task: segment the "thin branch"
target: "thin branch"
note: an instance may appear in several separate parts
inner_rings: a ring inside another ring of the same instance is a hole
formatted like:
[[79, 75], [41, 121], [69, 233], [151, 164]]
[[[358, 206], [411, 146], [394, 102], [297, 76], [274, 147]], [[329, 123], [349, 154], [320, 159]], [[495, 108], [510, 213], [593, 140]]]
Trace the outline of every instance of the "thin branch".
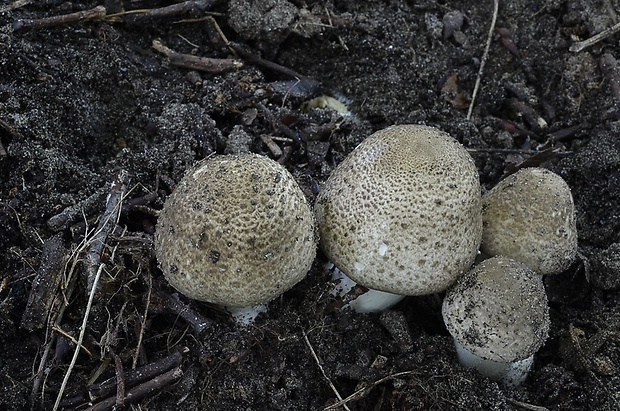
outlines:
[[579, 52], [609, 37], [619, 31], [620, 31], [620, 23], [618, 23], [613, 26], [583, 41], [574, 44], [568, 49], [572, 52]]
[[329, 406], [322, 409], [322, 411], [334, 410], [341, 406], [346, 407], [346, 403], [362, 398], [366, 395], [375, 387], [387, 381], [395, 379], [403, 376], [415, 374], [417, 371], [404, 371], [389, 375], [374, 382], [356, 391], [345, 399], [341, 399], [340, 401]]
[[157, 19], [169, 18], [183, 14], [203, 12], [213, 7], [219, 0], [190, 0], [159, 8], [141, 10], [137, 11], [131, 10], [130, 13], [119, 13], [116, 15], [111, 15], [106, 17], [115, 17], [119, 15], [124, 15], [131, 16], [131, 19], [126, 19], [128, 23], [135, 24], [140, 24]]
[[77, 219], [81, 217], [84, 210], [89, 210], [98, 203], [105, 193], [105, 188], [103, 187], [89, 196], [89, 197], [75, 205], [67, 207], [61, 212], [49, 218], [47, 224], [50, 229], [54, 231], [59, 231], [64, 230], [74, 223]]
[[173, 313], [187, 322], [192, 328], [196, 335], [199, 335], [213, 325], [213, 321], [205, 317], [200, 313], [196, 311], [189, 305], [181, 301], [177, 293], [170, 295], [156, 289], [150, 296], [150, 307], [156, 312], [164, 312]]
[[338, 399], [342, 404], [345, 410], [350, 411], [348, 407], [343, 401], [342, 397], [332, 382], [326, 374], [321, 364], [321, 362], [310, 342], [306, 333], [302, 329], [302, 334], [307, 345], [309, 349], [323, 376]]
[[[142, 384], [176, 367], [180, 366], [183, 360], [183, 353], [187, 352], [188, 348], [183, 348], [179, 350], [176, 350], [168, 356], [156, 361], [125, 372], [124, 377], [126, 387], [131, 387]], [[101, 400], [111, 395], [114, 391], [118, 381], [116, 376], [109, 379], [93, 385], [89, 390], [89, 400], [93, 402]]]
[[85, 257], [85, 268], [87, 275], [87, 289], [95, 291], [92, 287], [95, 273], [100, 262], [101, 256], [107, 237], [116, 225], [120, 216], [121, 206], [123, 200], [126, 195], [130, 177], [127, 171], [121, 170], [115, 179], [112, 183], [108, 197], [105, 211], [102, 216], [96, 231], [90, 241], [90, 245]]
[[[65, 273], [63, 281], [64, 287], [62, 290], [62, 296], [58, 297], [58, 303], [59, 307], [56, 313], [51, 313], [48, 322], [48, 327], [53, 326], [59, 327], [72, 295], [75, 288], [76, 278], [74, 274], [79, 261], [79, 256], [88, 246], [90, 237], [92, 232], [88, 230], [88, 225], [86, 227], [84, 238], [73, 251], [65, 263], [63, 273]], [[36, 396], [46, 374], [44, 371], [47, 366], [47, 360], [51, 351], [52, 346], [56, 340], [56, 334], [48, 331], [45, 337], [49, 336], [40, 360], [38, 368], [36, 372], [31, 393], [31, 409], [34, 409], [36, 402]], [[43, 389], [41, 392], [43, 398]]]
[[32, 3], [32, 0], [17, 0], [12, 3], [2, 7], [0, 7], [0, 13], [5, 13], [22, 7], [31, 3]]
[[492, 39], [495, 28], [497, 18], [499, 5], [499, 0], [493, 0], [494, 8], [491, 25], [488, 34], [487, 42], [485, 48], [481, 61], [475, 84], [467, 116], [468, 122], [471, 118], [472, 114], [479, 88], [485, 65], [488, 58], [489, 51]]
[[13, 30], [17, 31], [25, 29], [37, 29], [58, 26], [71, 23], [89, 20], [97, 20], [103, 18], [106, 14], [106, 9], [102, 6], [97, 6], [91, 9], [68, 14], [55, 16], [52, 16], [39, 19], [24, 19], [16, 20], [13, 26]]
[[93, 284], [90, 290], [90, 294], [85, 313], [84, 315], [78, 340], [78, 346], [75, 351], [69, 367], [66, 372], [55, 402], [53, 409], [53, 411], [57, 410], [67, 385], [70, 376], [77, 360], [78, 355], [83, 342], [84, 337], [87, 327], [88, 318], [91, 310], [95, 294], [95, 290], [105, 266], [105, 264], [101, 263], [97, 272]]
[[248, 63], [274, 71], [278, 73], [283, 74], [296, 79], [303, 80], [316, 83], [316, 80], [301, 74], [289, 68], [265, 59], [257, 55], [252, 53], [239, 43], [229, 41], [228, 46], [233, 49], [236, 53]]
[[132, 369], [136, 369], [138, 359], [142, 345], [143, 338], [147, 320], [148, 312], [151, 303], [152, 287], [152, 278], [149, 272], [146, 275], [148, 279], [148, 291], [146, 299], [144, 312], [142, 320], [140, 326], [140, 330], [136, 347], [136, 351], [132, 363]]
[[122, 362], [119, 356], [115, 352], [110, 352], [114, 360], [115, 364], [116, 382], [117, 380], [116, 406], [120, 409], [124, 408], [125, 392], [125, 383]]
[[85, 346], [78, 344], [78, 341], [72, 336], [66, 332], [61, 328], [58, 326], [54, 325], [53, 327], [52, 325], [52, 330], [60, 334], [69, 340], [75, 345], [77, 346], [84, 351], [84, 353], [88, 355], [88, 357], [92, 358], [93, 354]]
[[217, 74], [239, 69], [239, 68], [243, 67], [243, 62], [235, 59], [202, 57], [193, 55], [176, 52], [162, 44], [160, 40], [153, 40], [152, 45], [153, 49], [165, 55], [169, 60], [172, 65], [193, 70], [204, 71], [213, 74]]
[[54, 305], [63, 274], [63, 270], [68, 253], [64, 245], [62, 234], [57, 234], [45, 240], [42, 250], [41, 259], [41, 264], [33, 283], [26, 307], [23, 314], [20, 326], [25, 329], [32, 331], [36, 329], [40, 329], [46, 326], [49, 314], [55, 309]]
[[[183, 376], [183, 371], [179, 366], [155, 377], [148, 381], [129, 390], [125, 398], [125, 404], [133, 404], [150, 394], [152, 394], [160, 390], [164, 387], [173, 383]], [[116, 403], [116, 397], [110, 397], [84, 410], [87, 411], [113, 410]]]
[[85, 271], [87, 275], [87, 289], [89, 292], [89, 297], [81, 328], [77, 346], [70, 365], [66, 372], [54, 405], [53, 410], [57, 410], [65, 390], [69, 378], [75, 365], [83, 340], [87, 327], [88, 320], [90, 313], [93, 308], [93, 303], [97, 294], [97, 287], [105, 264], [100, 262], [103, 249], [108, 235], [116, 225], [118, 221], [122, 207], [122, 202], [126, 194], [129, 181], [129, 174], [126, 170], [121, 170], [111, 185], [110, 193], [107, 200], [106, 209], [93, 236], [87, 241], [88, 248], [85, 257]]

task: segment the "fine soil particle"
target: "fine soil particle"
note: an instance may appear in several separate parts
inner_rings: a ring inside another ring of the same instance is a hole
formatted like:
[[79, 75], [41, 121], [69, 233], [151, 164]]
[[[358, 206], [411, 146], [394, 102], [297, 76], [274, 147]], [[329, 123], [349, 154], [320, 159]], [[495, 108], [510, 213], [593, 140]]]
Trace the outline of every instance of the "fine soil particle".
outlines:
[[[620, 410], [620, 138], [620, 50], [617, 33], [576, 53], [570, 47], [616, 24], [620, 0], [500, 1], [497, 21], [471, 119], [467, 115], [492, 18], [492, 2], [451, 1], [249, 0], [94, 2], [4, 1], [0, 7], [0, 404], [1, 410], [52, 409], [76, 349], [70, 338], [83, 337], [83, 345], [65, 387], [59, 409], [87, 409], [90, 402], [109, 401], [101, 409], [112, 409], [125, 390], [129, 409], [306, 410]], [[550, 338], [536, 356], [533, 370], [523, 386], [507, 389], [458, 364], [452, 342], [441, 320], [441, 295], [403, 299], [390, 313], [366, 315], [337, 310], [340, 302], [329, 295], [327, 259], [319, 253], [307, 278], [272, 302], [251, 328], [239, 329], [221, 309], [176, 295], [164, 280], [153, 253], [153, 231], [162, 203], [192, 164], [210, 155], [249, 150], [283, 162], [311, 202], [335, 166], [366, 136], [391, 124], [420, 123], [447, 131], [466, 146], [475, 160], [485, 190], [523, 166], [543, 166], [561, 175], [571, 187], [577, 209], [580, 257], [566, 272], [545, 280], [551, 308]], [[86, 21], [51, 20], [41, 28], [39, 19], [92, 9], [104, 2], [108, 13]], [[95, 274], [101, 274], [86, 327], [81, 328]], [[101, 382], [123, 372], [124, 378], [103, 394]], [[136, 382], [132, 367], [144, 372], [155, 369], [146, 380]], [[123, 11], [163, 8], [155, 13], [123, 14]]]

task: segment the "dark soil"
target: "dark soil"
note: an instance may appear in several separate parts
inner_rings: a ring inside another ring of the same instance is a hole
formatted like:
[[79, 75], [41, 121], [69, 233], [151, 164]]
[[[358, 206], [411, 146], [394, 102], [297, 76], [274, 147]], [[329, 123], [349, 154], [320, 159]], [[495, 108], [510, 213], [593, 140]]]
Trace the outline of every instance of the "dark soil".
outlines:
[[[318, 0], [198, 1], [190, 11], [160, 17], [132, 14], [34, 29], [25, 21], [91, 9], [99, 2], [37, 1], [0, 14], [0, 406], [1, 410], [52, 409], [76, 347], [51, 326], [55, 325], [77, 339], [88, 302], [87, 275], [94, 273], [88, 255], [105, 264], [83, 342], [90, 354], [80, 353], [66, 385], [61, 408], [87, 409], [94, 386], [124, 369], [128, 408], [146, 410], [322, 410], [344, 397], [359, 393], [345, 404], [351, 410], [620, 410], [620, 71], [615, 56], [620, 55], [619, 33], [576, 53], [568, 48], [617, 23], [618, 0], [502, 0], [488, 59], [471, 120], [466, 118], [492, 17], [492, 1]], [[422, 123], [446, 130], [472, 151], [485, 190], [516, 169], [530, 164], [550, 168], [569, 182], [577, 207], [581, 258], [565, 273], [546, 280], [552, 319], [550, 338], [538, 354], [529, 379], [520, 387], [507, 389], [458, 364], [451, 340], [440, 319], [441, 296], [408, 298], [384, 315], [364, 315], [338, 310], [338, 302], [327, 295], [329, 275], [320, 254], [307, 278], [269, 306], [252, 327], [240, 330], [222, 310], [173, 295], [156, 264], [151, 241], [158, 208], [193, 162], [210, 155], [248, 149], [283, 162], [311, 200], [335, 166], [369, 133], [396, 123]], [[236, 58], [246, 64], [217, 73], [182, 68], [151, 47], [155, 39], [176, 52], [211, 58]], [[97, 253], [93, 232], [105, 214], [108, 194], [112, 200], [127, 193], [118, 225], [112, 225], [101, 253]], [[127, 377], [134, 363], [138, 368], [170, 356], [177, 362], [154, 373], [175, 370], [139, 386]], [[350, 116], [303, 103], [326, 93], [346, 103]], [[172, 1], [124, 1], [125, 10], [170, 6]], [[119, 1], [105, 1], [108, 16], [123, 10]], [[274, 154], [263, 141], [271, 137], [283, 152]], [[126, 191], [118, 180], [122, 170], [130, 173]], [[192, 315], [209, 320], [205, 328], [192, 323]], [[103, 397], [115, 405], [116, 387]], [[227, 47], [214, 21], [237, 50]]]

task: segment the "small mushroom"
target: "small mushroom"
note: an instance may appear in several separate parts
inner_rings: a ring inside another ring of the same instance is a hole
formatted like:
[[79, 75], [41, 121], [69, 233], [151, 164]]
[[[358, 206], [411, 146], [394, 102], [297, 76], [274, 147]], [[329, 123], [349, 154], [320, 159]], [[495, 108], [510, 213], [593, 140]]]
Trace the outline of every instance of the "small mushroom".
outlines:
[[475, 368], [482, 374], [511, 386], [516, 386], [524, 381], [533, 362], [533, 356], [547, 339], [549, 327], [549, 311], [547, 299], [541, 278], [524, 264], [502, 256], [496, 256], [484, 261], [458, 279], [455, 285], [448, 290], [443, 302], [442, 313], [445, 324], [455, 343], [459, 360], [463, 366]]
[[566, 270], [575, 259], [577, 248], [577, 236], [575, 208], [570, 189], [564, 180], [556, 174], [548, 170], [540, 168], [525, 168], [506, 178], [483, 196], [483, 236], [481, 250], [490, 256], [503, 255], [522, 262], [540, 275], [555, 274]]
[[254, 308], [273, 299], [300, 281], [309, 270], [316, 253], [315, 224], [312, 211], [296, 181], [286, 169], [269, 158], [252, 154], [217, 157], [203, 161], [187, 173], [167, 200], [160, 215], [155, 236], [155, 249], [162, 271], [170, 284], [187, 297], [224, 306], [242, 323], [251, 322], [258, 313]]
[[315, 205], [321, 248], [329, 259], [353, 281], [388, 299], [384, 304], [367, 295], [363, 299], [372, 300], [370, 304], [357, 307], [355, 301], [350, 305], [358, 311], [365, 312], [380, 311], [398, 300], [395, 296], [430, 294], [444, 290], [453, 283], [460, 274], [471, 266], [477, 254], [482, 230], [480, 185], [477, 170], [471, 157], [462, 145], [446, 133], [434, 128], [420, 125], [398, 125], [376, 132], [360, 144], [333, 172], [318, 195]]

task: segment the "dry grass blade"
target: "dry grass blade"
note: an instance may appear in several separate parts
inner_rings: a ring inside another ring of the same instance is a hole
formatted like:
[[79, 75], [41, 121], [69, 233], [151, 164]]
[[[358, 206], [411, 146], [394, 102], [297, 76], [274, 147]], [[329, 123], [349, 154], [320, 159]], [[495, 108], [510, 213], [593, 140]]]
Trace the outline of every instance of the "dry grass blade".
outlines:
[[493, 0], [494, 8], [492, 20], [488, 35], [487, 41], [483, 55], [481, 61], [474, 88], [472, 95], [472, 99], [468, 111], [467, 118], [468, 122], [471, 118], [471, 117], [475, 103], [476, 97], [479, 89], [482, 76], [488, 57], [490, 46], [495, 28], [498, 12], [499, 0]]
[[87, 306], [82, 321], [78, 343], [70, 364], [65, 374], [54, 405], [53, 410], [57, 410], [67, 385], [68, 380], [75, 365], [84, 337], [87, 327], [88, 319], [97, 295], [97, 289], [100, 278], [105, 265], [99, 261], [108, 235], [118, 222], [122, 208], [122, 203], [128, 192], [129, 174], [126, 170], [121, 170], [111, 185], [110, 194], [107, 201], [106, 209], [95, 232], [85, 244], [88, 248], [85, 257], [84, 265], [87, 276], [87, 288], [89, 295]]
[[345, 399], [341, 399], [340, 401], [327, 407], [323, 409], [323, 411], [334, 410], [341, 406], [346, 408], [346, 404], [349, 402], [360, 399], [366, 396], [372, 389], [381, 384], [387, 381], [395, 379], [404, 376], [411, 375], [417, 373], [414, 371], [404, 371], [389, 375], [378, 380], [356, 391]]
[[350, 411], [350, 410], [347, 406], [342, 397], [332, 382], [326, 374], [321, 364], [321, 362], [310, 342], [306, 333], [302, 331], [305, 343], [306, 343], [309, 349], [323, 376], [328, 383], [330, 387], [334, 393], [345, 410]]

